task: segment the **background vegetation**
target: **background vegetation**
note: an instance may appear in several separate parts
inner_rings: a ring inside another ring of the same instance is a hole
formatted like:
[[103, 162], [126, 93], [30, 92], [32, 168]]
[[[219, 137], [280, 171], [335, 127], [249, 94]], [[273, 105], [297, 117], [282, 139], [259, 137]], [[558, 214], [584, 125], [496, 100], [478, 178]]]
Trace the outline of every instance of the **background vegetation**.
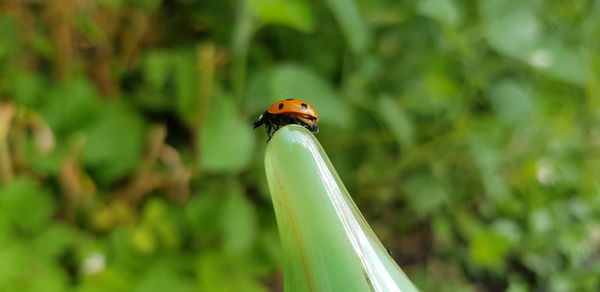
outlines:
[[322, 116], [322, 131], [317, 135], [368, 221], [412, 280], [425, 291], [597, 291], [600, 286], [600, 54], [600, 9], [598, 1], [324, 0], [241, 0], [237, 1], [151, 0], [0, 0], [0, 291], [281, 291], [281, 259], [276, 224], [264, 176], [263, 157], [266, 135], [247, 126], [275, 100], [291, 97], [308, 100]]

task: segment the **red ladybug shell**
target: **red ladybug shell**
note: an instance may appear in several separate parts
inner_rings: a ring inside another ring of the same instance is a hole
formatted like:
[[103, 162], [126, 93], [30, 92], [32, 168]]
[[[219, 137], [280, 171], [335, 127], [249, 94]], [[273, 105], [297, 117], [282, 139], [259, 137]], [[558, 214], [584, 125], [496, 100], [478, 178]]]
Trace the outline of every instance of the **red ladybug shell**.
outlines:
[[306, 117], [314, 118], [316, 123], [319, 123], [318, 115], [312, 106], [306, 102], [302, 100], [298, 99], [287, 99], [276, 102], [266, 111], [271, 114], [286, 114], [296, 116], [301, 118]]

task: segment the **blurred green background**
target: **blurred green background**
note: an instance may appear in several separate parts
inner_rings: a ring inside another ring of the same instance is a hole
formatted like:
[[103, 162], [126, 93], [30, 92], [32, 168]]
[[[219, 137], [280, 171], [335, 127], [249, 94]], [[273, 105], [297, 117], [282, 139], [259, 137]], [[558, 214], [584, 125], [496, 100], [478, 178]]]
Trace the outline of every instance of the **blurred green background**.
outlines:
[[266, 136], [263, 129], [252, 131], [248, 124], [276, 100], [293, 97], [309, 101], [321, 116], [321, 130], [318, 137], [360, 209], [405, 272], [423, 291], [598, 291], [600, 283], [600, 9], [599, 1], [322, 0], [214, 0], [210, 1], [178, 0], [0, 0], [0, 291], [282, 291], [281, 255], [275, 219], [264, 175], [263, 158]]

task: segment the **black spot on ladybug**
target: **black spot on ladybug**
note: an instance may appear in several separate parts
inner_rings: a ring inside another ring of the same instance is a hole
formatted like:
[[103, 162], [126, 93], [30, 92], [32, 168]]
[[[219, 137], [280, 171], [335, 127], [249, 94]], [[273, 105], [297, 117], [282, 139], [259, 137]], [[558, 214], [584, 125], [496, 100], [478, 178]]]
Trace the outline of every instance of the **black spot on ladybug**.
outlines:
[[279, 109], [282, 109], [284, 106], [283, 102], [282, 104], [281, 102], [278, 106]]
[[286, 101], [291, 101], [295, 99], [288, 98], [290, 99], [286, 99]]
[[302, 110], [306, 110], [308, 108], [307, 104], [303, 103], [301, 105]]

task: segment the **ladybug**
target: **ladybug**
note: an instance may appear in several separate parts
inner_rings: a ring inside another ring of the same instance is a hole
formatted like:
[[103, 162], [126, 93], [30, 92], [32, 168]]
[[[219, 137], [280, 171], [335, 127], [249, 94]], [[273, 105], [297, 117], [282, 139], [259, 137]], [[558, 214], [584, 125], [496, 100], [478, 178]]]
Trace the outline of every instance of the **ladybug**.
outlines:
[[267, 143], [272, 138], [273, 133], [283, 126], [290, 124], [295, 124], [303, 126], [312, 132], [317, 133], [319, 129], [318, 126], [319, 119], [317, 114], [313, 107], [306, 102], [299, 99], [285, 99], [275, 103], [264, 112], [253, 124], [253, 130], [264, 124], [268, 137]]

